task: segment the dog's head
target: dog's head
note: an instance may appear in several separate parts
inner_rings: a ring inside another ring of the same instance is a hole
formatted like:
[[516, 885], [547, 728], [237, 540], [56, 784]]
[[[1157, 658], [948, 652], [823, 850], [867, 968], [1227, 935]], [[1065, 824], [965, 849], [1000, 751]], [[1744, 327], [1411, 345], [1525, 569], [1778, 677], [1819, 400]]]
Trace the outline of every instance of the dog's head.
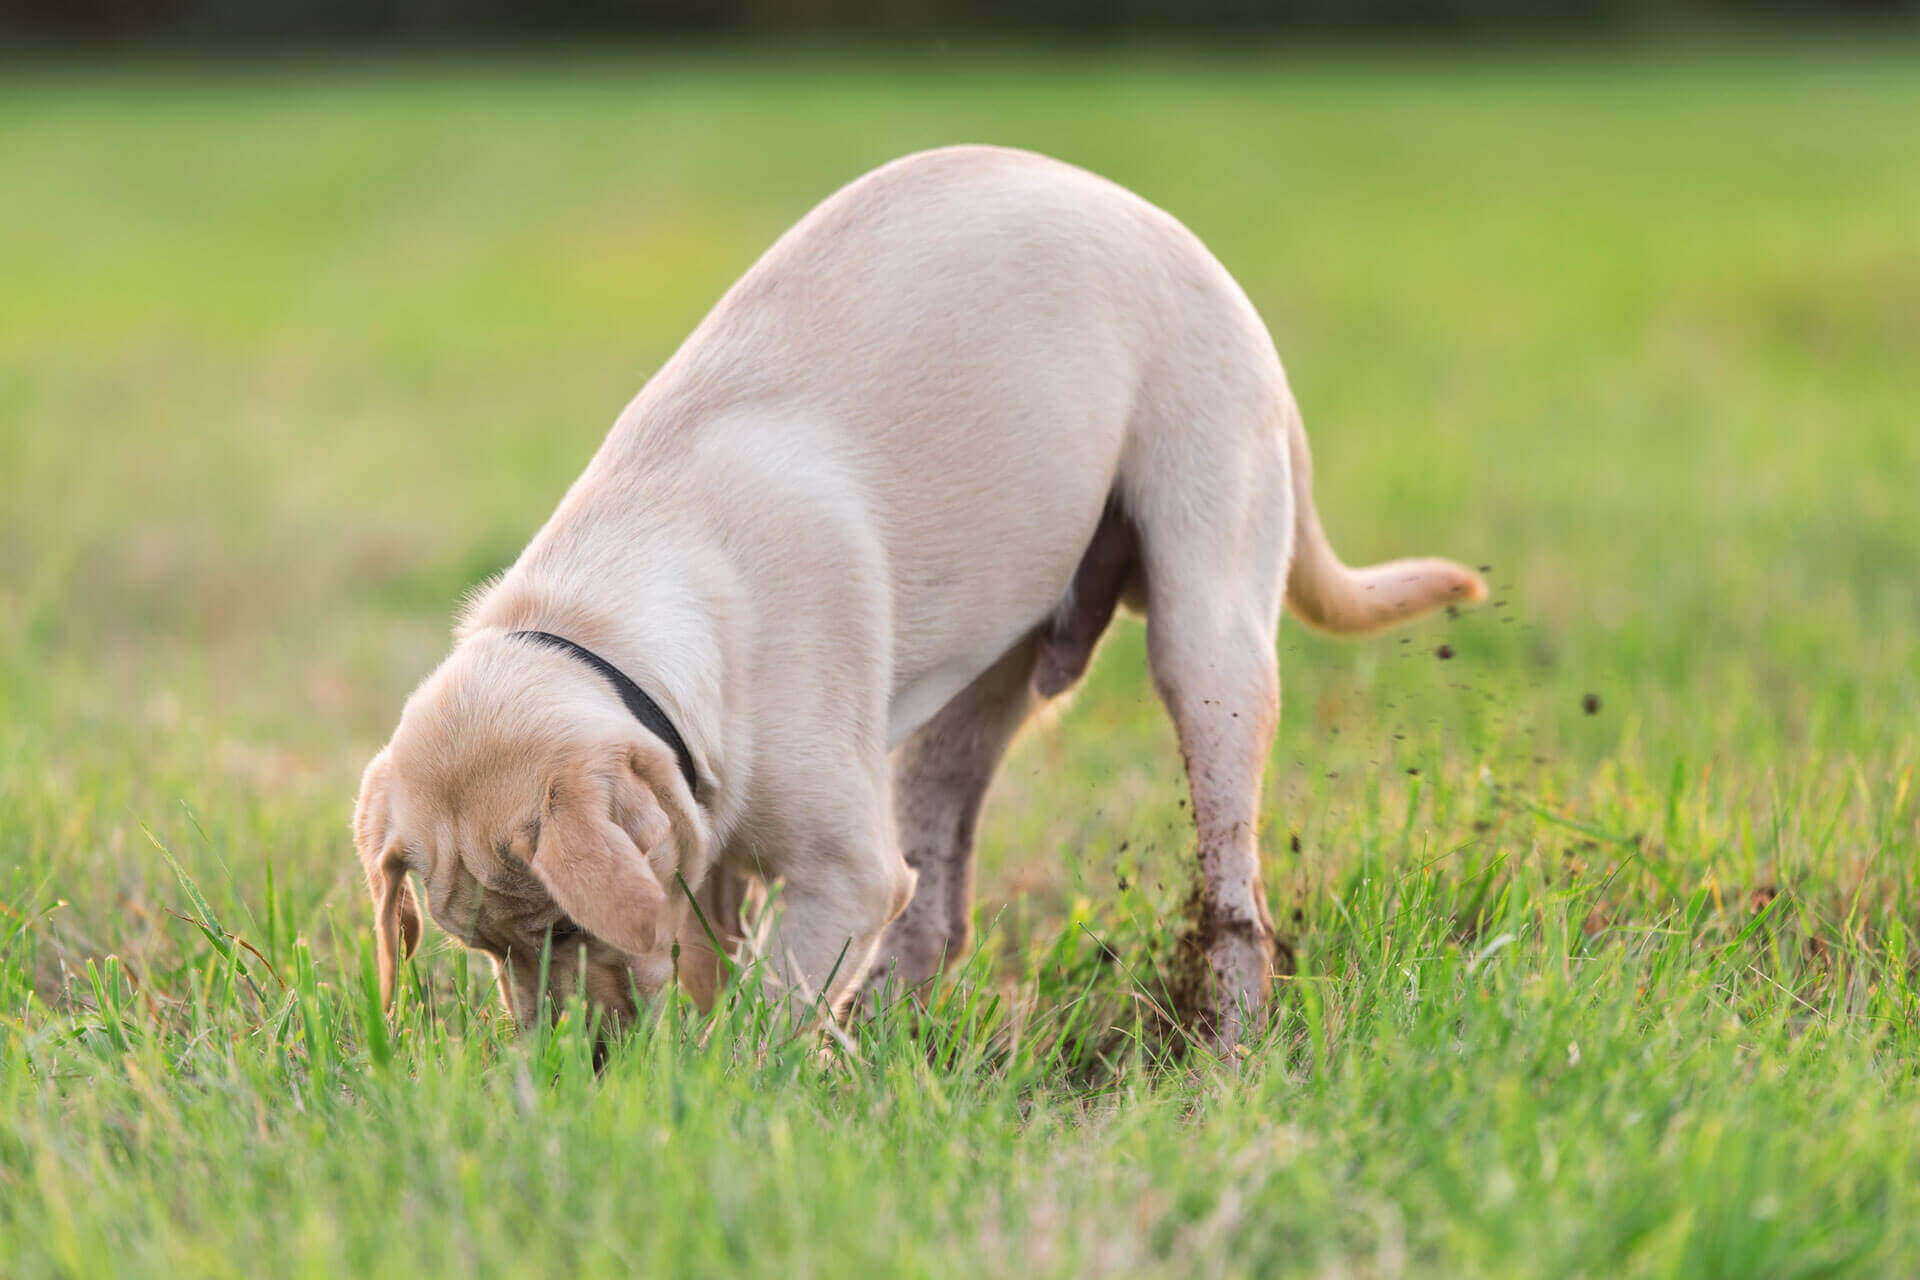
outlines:
[[[688, 907], [675, 873], [697, 885], [705, 866], [706, 832], [671, 750], [632, 719], [603, 678], [567, 655], [495, 632], [468, 638], [409, 699], [394, 737], [366, 769], [354, 821], [355, 839], [373, 897], [382, 998], [391, 1001], [399, 960], [416, 946], [422, 922], [409, 875], [419, 876], [429, 914], [447, 933], [493, 958], [509, 1009], [523, 1027], [536, 1016], [544, 993], [554, 1009], [578, 990], [616, 1026], [636, 1014], [635, 996], [650, 997], [672, 979], [671, 945]], [[539, 986], [544, 957], [548, 985]]]

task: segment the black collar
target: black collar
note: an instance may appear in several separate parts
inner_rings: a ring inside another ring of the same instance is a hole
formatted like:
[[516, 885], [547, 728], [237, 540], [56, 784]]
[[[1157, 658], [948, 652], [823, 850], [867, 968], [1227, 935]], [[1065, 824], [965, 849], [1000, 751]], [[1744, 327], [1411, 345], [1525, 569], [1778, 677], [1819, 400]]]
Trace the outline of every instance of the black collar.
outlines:
[[556, 634], [535, 630], [521, 630], [510, 633], [510, 638], [525, 638], [568, 652], [597, 671], [612, 684], [627, 708], [640, 723], [663, 740], [675, 753], [681, 771], [691, 792], [698, 795], [698, 780], [691, 752], [669, 718], [655, 701], [619, 669], [595, 653], [572, 641]]

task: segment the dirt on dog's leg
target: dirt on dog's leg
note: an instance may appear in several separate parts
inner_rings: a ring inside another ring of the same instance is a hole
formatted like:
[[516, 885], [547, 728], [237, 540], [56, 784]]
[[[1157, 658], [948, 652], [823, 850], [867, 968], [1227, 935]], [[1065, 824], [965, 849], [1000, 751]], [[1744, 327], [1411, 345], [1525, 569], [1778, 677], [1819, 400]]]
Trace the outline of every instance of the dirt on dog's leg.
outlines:
[[[1273, 934], [1259, 871], [1257, 828], [1263, 774], [1278, 721], [1279, 683], [1275, 646], [1292, 518], [1281, 419], [1288, 406], [1268, 393], [1248, 398], [1267, 401], [1268, 412], [1244, 420], [1232, 405], [1178, 433], [1186, 470], [1143, 473], [1130, 508], [1137, 523], [1147, 600], [1149, 661], [1156, 686], [1174, 724], [1187, 771], [1196, 831], [1199, 876], [1192, 931], [1172, 965], [1183, 1019], [1221, 1048], [1241, 1040], [1267, 1000], [1275, 964]], [[1220, 495], [1211, 505], [1192, 502], [1194, 493]]]
[[1149, 625], [1149, 649], [1155, 680], [1175, 722], [1189, 781], [1197, 837], [1200, 878], [1192, 937], [1185, 941], [1195, 953], [1179, 987], [1184, 1016], [1219, 1048], [1244, 1038], [1250, 1018], [1265, 1007], [1275, 965], [1274, 937], [1260, 876], [1256, 828], [1263, 771], [1277, 723], [1279, 684], [1271, 633], [1256, 618], [1228, 615], [1224, 624], [1202, 625], [1203, 613], [1167, 608], [1157, 601]]

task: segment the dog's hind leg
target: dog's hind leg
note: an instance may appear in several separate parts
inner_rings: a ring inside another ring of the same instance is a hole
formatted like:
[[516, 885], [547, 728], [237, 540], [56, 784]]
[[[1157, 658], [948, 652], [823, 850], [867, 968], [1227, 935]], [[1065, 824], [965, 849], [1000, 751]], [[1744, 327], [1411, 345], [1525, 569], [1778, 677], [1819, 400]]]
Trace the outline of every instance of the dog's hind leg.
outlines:
[[965, 952], [970, 942], [974, 834], [985, 794], [1006, 747], [1039, 700], [1032, 686], [1041, 641], [1037, 633], [1024, 639], [959, 694], [893, 754], [893, 801], [902, 854], [919, 877], [912, 902], [886, 931], [868, 983], [871, 990], [906, 991], [921, 985]]
[[1066, 597], [1048, 622], [1026, 637], [956, 697], [894, 754], [894, 808], [902, 852], [919, 877], [915, 897], [884, 937], [869, 986], [906, 990], [919, 986], [964, 954], [970, 945], [974, 839], [978, 816], [993, 776], [1010, 741], [1037, 705], [1069, 689], [1082, 675], [1137, 567], [1133, 533], [1116, 505], [1110, 505], [1085, 552]]
[[1196, 1028], [1222, 1046], [1241, 1039], [1248, 1019], [1265, 1005], [1274, 969], [1273, 930], [1260, 875], [1257, 827], [1262, 778], [1278, 717], [1279, 686], [1271, 623], [1263, 607], [1202, 599], [1177, 588], [1154, 589], [1150, 575], [1149, 654], [1156, 685], [1174, 720], [1188, 776], [1197, 839], [1200, 881], [1191, 941], [1206, 964], [1191, 974], [1182, 1001]]
[[1191, 960], [1175, 986], [1186, 1017], [1219, 1047], [1242, 1039], [1269, 994], [1274, 968], [1273, 930], [1260, 874], [1257, 835], [1262, 780], [1278, 719], [1279, 683], [1275, 646], [1292, 520], [1283, 421], [1291, 403], [1269, 395], [1266, 413], [1254, 418], [1218, 405], [1182, 432], [1183, 464], [1136, 477], [1127, 501], [1138, 535], [1146, 588], [1149, 661], [1156, 687], [1174, 723], [1187, 772], [1197, 839], [1200, 878], [1190, 936]]

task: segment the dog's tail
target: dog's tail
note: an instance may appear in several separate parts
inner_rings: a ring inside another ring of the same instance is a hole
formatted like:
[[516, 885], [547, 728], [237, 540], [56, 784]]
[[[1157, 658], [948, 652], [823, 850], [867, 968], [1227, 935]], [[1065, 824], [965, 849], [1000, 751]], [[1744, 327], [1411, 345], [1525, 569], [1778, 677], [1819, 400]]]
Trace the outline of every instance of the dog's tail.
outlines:
[[1294, 615], [1316, 629], [1338, 634], [1361, 634], [1399, 623], [1442, 605], [1478, 603], [1486, 598], [1486, 586], [1478, 575], [1457, 563], [1437, 558], [1401, 559], [1353, 570], [1344, 564], [1333, 550], [1322, 527], [1313, 501], [1311, 457], [1302, 422], [1297, 412], [1291, 415], [1289, 447], [1295, 504], [1295, 542], [1286, 588], [1286, 603]]

